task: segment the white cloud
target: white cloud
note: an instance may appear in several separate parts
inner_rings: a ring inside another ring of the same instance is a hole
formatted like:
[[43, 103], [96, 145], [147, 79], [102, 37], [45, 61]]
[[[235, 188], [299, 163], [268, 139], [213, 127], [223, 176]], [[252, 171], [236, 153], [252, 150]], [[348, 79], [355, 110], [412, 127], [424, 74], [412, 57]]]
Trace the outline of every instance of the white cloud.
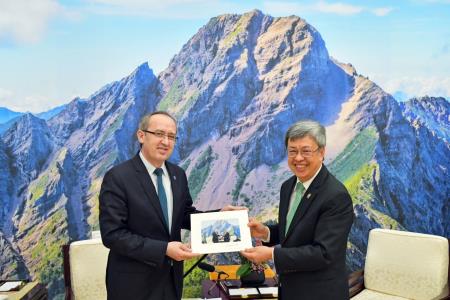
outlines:
[[364, 10], [364, 8], [360, 6], [356, 6], [348, 4], [338, 2], [336, 3], [328, 3], [324, 1], [321, 1], [315, 5], [315, 9], [320, 12], [337, 14], [340, 15], [352, 15], [360, 13]]
[[4, 105], [9, 109], [20, 112], [27, 112], [38, 113], [46, 111], [59, 105], [62, 103], [56, 103], [49, 101], [46, 97], [38, 95], [34, 95], [32, 96], [27, 96], [23, 98], [20, 98], [20, 101], [12, 101], [8, 105]]
[[234, 12], [238, 13], [254, 9], [245, 2], [232, 2], [220, 0], [169, 0], [165, 1], [155, 0], [88, 0], [87, 10], [95, 14], [120, 15], [133, 15], [150, 17], [154, 18], [177, 19], [211, 18], [211, 16]]
[[263, 1], [263, 6], [264, 12], [266, 12], [269, 14], [276, 16], [284, 16], [289, 15], [296, 14], [301, 16], [303, 12], [307, 11], [311, 11], [313, 9], [309, 6], [300, 4], [295, 2], [273, 1], [265, 1], [264, 3]]
[[345, 16], [356, 15], [365, 12], [370, 12], [377, 16], [384, 16], [390, 13], [393, 9], [389, 7], [380, 7], [371, 9], [363, 6], [359, 6], [338, 2], [333, 2], [319, 1], [312, 4], [301, 4], [296, 2], [284, 1], [265, 1], [263, 4], [264, 10], [271, 14], [278, 16], [290, 15], [294, 14], [301, 15], [307, 12], [315, 12]]
[[[244, 11], [252, 10], [251, 4], [244, 1], [240, 2], [233, 2], [221, 0], [169, 0], [165, 1], [155, 0], [88, 0], [88, 6], [90, 11], [97, 14], [130, 15], [139, 15], [162, 18], [169, 18], [176, 19], [181, 18], [185, 19], [203, 17], [209, 17], [222, 14], [226, 12], [232, 12], [241, 13]], [[316, 12], [341, 15], [354, 15], [366, 11], [374, 13], [375, 15], [382, 16], [387, 14], [392, 10], [389, 8], [375, 8], [372, 10], [362, 6], [358, 6], [339, 2], [331, 2], [321, 1], [308, 3], [308, 4], [291, 1], [262, 1], [262, 7], [263, 11], [272, 15], [281, 16], [296, 14], [301, 15], [306, 12]]]
[[22, 108], [21, 111], [27, 111], [35, 113], [42, 112], [50, 109], [56, 106], [58, 106], [47, 99], [49, 98], [47, 98], [39, 95], [36, 95], [32, 96], [26, 96], [25, 98], [20, 104]]
[[37, 95], [31, 96], [23, 96], [16, 93], [8, 89], [0, 88], [0, 107], [5, 107], [11, 110], [19, 112], [30, 112], [37, 113], [42, 112], [55, 107], [62, 104], [60, 102], [48, 100], [48, 97], [41, 96]]
[[175, 4], [174, 2], [180, 2], [178, 1], [161, 1], [147, 0], [149, 1], [141, 0], [89, 0], [88, 2], [93, 5], [94, 11], [99, 13], [114, 14], [142, 14], [151, 11], [155, 12], [162, 9], [167, 8]]
[[16, 105], [18, 102], [13, 92], [7, 89], [1, 88], [0, 86], [0, 107], [5, 107], [12, 110], [17, 111], [19, 111], [17, 105]]
[[450, 0], [415, 0], [415, 2], [419, 2], [420, 4], [420, 2], [428, 4], [450, 4]]
[[62, 6], [55, 0], [34, 0], [30, 1], [26, 0], [16, 0], [12, 1], [8, 0], [0, 0], [0, 39], [5, 38], [13, 40], [20, 43], [34, 43], [40, 40], [45, 32], [48, 24], [52, 18], [55, 18], [63, 12]]
[[0, 103], [2, 103], [2, 102], [7, 100], [7, 99], [12, 97], [13, 93], [10, 91], [6, 89], [0, 88]]
[[406, 94], [409, 98], [413, 97], [432, 96], [440, 96], [450, 98], [450, 77], [440, 77], [434, 76], [426, 77], [414, 76], [416, 77], [408, 76], [404, 76], [404, 77], [392, 79], [385, 78], [381, 78], [373, 77], [374, 81], [378, 84], [387, 92], [391, 94], [395, 93], [400, 91]]
[[217, 2], [219, 1], [196, 0], [167, 0], [163, 1], [159, 0], [89, 0], [90, 3], [95, 3], [109, 5], [127, 7], [165, 7], [177, 5], [191, 4], [213, 2]]
[[376, 8], [371, 10], [373, 14], [377, 15], [375, 16], [380, 16], [380, 17], [388, 15], [393, 9], [394, 8], [388, 7], [379, 7], [381, 8]]
[[0, 87], [0, 107], [4, 107], [11, 108], [11, 105], [13, 105], [15, 101], [14, 101], [13, 97], [14, 95], [12, 91], [5, 89], [4, 89]]

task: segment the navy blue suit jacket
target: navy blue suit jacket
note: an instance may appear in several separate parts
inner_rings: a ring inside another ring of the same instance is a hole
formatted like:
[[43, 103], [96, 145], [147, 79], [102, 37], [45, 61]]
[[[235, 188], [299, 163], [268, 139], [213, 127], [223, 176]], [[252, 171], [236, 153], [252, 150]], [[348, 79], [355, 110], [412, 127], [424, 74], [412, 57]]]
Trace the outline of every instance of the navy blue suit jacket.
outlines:
[[346, 265], [346, 252], [347, 240], [353, 221], [353, 210], [351, 198], [345, 187], [323, 165], [321, 170], [306, 191], [295, 214], [289, 229], [285, 233], [286, 219], [288, 211], [290, 198], [297, 180], [295, 175], [283, 183], [280, 192], [279, 217], [279, 224], [269, 226], [270, 232], [270, 245], [280, 244], [274, 250], [274, 262], [280, 281], [281, 286], [279, 291], [280, 299], [319, 300], [343, 300], [349, 298]]
[[134, 299], [139, 300], [162, 299], [163, 288], [169, 283], [173, 283], [177, 297], [181, 299], [182, 285], [183, 263], [170, 260], [165, 254], [168, 242], [181, 240], [180, 233], [181, 228], [190, 229], [190, 214], [197, 212], [192, 203], [185, 172], [179, 167], [168, 162], [165, 163], [170, 177], [173, 196], [173, 209], [171, 233], [167, 228], [158, 198], [157, 193], [146, 168], [138, 155], [133, 158], [114, 167], [105, 174], [100, 193], [100, 208], [99, 219], [102, 238], [104, 245], [110, 249], [107, 266], [106, 282], [108, 299]]

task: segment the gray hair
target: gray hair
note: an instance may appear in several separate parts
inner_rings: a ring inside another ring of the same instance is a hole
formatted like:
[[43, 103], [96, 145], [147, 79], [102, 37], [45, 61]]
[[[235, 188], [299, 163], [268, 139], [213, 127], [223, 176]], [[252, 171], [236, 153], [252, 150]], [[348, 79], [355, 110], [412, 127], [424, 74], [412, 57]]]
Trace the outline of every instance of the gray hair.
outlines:
[[285, 137], [285, 145], [287, 149], [288, 141], [291, 140], [301, 138], [308, 136], [314, 139], [317, 144], [321, 148], [325, 147], [326, 143], [326, 131], [324, 126], [317, 122], [312, 120], [301, 120], [292, 125], [287, 131]]
[[150, 113], [143, 116], [140, 121], [139, 124], [139, 129], [142, 130], [147, 130], [148, 125], [150, 118], [154, 115], [164, 115], [170, 117], [175, 123], [175, 125], [177, 125], [177, 121], [176, 120], [172, 115], [165, 111], [157, 111]]

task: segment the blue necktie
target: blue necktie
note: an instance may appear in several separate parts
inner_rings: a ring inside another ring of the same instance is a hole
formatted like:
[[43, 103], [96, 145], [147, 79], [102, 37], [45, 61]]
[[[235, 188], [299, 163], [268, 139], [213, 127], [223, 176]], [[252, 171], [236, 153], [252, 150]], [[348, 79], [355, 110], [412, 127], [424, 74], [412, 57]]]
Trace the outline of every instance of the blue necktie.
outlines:
[[163, 169], [161, 168], [156, 168], [154, 172], [157, 176], [157, 182], [158, 196], [163, 213], [164, 217], [167, 227], [169, 227], [168, 216], [167, 198], [166, 195], [162, 180]]

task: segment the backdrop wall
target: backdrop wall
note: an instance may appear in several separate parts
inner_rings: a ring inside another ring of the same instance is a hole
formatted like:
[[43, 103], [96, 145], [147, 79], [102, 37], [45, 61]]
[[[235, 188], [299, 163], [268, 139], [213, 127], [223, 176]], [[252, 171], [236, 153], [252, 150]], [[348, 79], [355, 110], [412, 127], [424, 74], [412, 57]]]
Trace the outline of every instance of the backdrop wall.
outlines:
[[[287, 166], [283, 140], [286, 129], [297, 120], [308, 118], [322, 122], [327, 130], [326, 166], [346, 185], [353, 199], [355, 218], [348, 245], [348, 265], [351, 270], [363, 266], [369, 229], [380, 227], [450, 236], [449, 188], [450, 149], [449, 102], [439, 95], [412, 99], [400, 103], [352, 66], [331, 58], [320, 34], [313, 26], [297, 16], [275, 18], [256, 10], [240, 15], [223, 15], [213, 18], [194, 35], [161, 73], [155, 75], [147, 63], [140, 65], [128, 76], [105, 86], [86, 99], [77, 98], [47, 115], [20, 114], [3, 122], [0, 143], [0, 272], [2, 278], [31, 277], [47, 283], [52, 298], [60, 297], [63, 290], [61, 245], [71, 241], [89, 238], [92, 230], [98, 230], [98, 195], [103, 176], [109, 168], [135, 155], [138, 150], [135, 134], [140, 116], [157, 109], [170, 111], [179, 121], [179, 140], [171, 160], [181, 165], [187, 172], [191, 193], [197, 207], [201, 209], [217, 208], [229, 203], [248, 206], [251, 214], [266, 222], [277, 219], [280, 186], [291, 174]], [[234, 261], [233, 257], [218, 256], [210, 259], [215, 262]]]

